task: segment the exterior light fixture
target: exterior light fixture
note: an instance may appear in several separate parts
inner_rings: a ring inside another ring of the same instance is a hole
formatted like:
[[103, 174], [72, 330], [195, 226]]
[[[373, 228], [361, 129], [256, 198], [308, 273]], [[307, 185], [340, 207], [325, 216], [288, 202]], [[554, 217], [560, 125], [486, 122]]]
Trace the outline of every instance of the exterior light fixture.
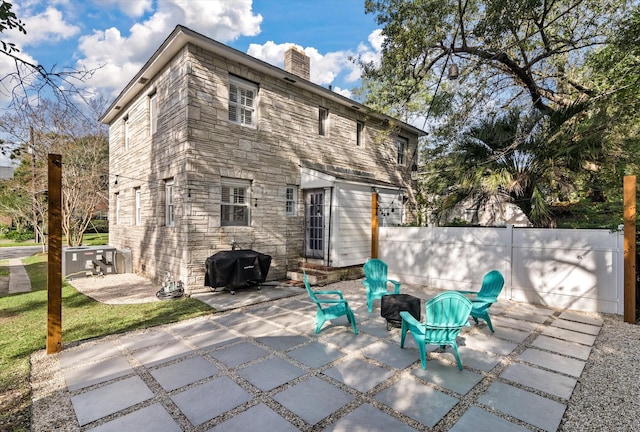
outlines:
[[451, 80], [456, 80], [459, 76], [459, 69], [457, 65], [458, 64], [453, 63], [449, 66], [448, 71], [448, 79]]

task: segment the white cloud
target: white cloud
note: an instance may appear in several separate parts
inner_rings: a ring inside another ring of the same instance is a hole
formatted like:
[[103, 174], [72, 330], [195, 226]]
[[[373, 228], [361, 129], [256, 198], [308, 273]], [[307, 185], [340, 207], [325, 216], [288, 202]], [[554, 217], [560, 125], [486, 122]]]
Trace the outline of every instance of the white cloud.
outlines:
[[117, 94], [141, 67], [175, 27], [180, 24], [220, 41], [227, 42], [235, 39], [241, 35], [252, 36], [259, 33], [262, 16], [253, 14], [250, 0], [236, 0], [231, 2], [222, 0], [203, 1], [181, 0], [158, 0], [156, 9], [147, 20], [133, 25], [129, 30], [129, 35], [125, 35], [118, 29], [114, 27], [104, 30], [96, 30], [91, 34], [80, 38], [79, 49], [81, 57], [78, 62], [79, 66], [89, 69], [99, 68], [88, 84], [97, 87], [104, 87], [111, 90], [112, 95]]
[[94, 2], [100, 6], [116, 5], [117, 7], [127, 15], [133, 17], [139, 17], [152, 10], [152, 0], [94, 0]]
[[39, 45], [37, 44], [56, 42], [73, 37], [80, 32], [80, 27], [65, 22], [61, 11], [53, 7], [48, 7], [42, 12], [31, 15], [29, 11], [23, 11], [27, 15], [22, 15], [20, 11], [16, 12], [18, 16], [25, 24], [26, 35], [14, 29], [7, 33], [9, 40], [15, 43], [21, 50], [25, 47]]

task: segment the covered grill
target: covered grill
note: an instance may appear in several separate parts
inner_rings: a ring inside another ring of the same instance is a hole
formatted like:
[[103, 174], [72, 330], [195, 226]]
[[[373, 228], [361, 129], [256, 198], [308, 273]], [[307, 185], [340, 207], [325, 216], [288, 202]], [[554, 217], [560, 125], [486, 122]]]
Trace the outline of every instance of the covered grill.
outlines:
[[209, 257], [206, 261], [205, 285], [214, 288], [225, 287], [234, 295], [236, 288], [245, 287], [251, 285], [258, 285], [265, 282], [269, 269], [271, 261], [271, 256], [247, 249], [239, 249], [241, 250], [221, 251]]

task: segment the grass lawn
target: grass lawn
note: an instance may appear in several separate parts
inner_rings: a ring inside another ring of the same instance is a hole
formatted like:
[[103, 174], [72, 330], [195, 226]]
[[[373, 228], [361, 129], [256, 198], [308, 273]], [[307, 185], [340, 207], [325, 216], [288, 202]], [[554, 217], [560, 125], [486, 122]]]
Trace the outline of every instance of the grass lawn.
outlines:
[[[83, 238], [83, 244], [88, 246], [103, 245], [108, 244], [109, 238], [109, 233], [92, 233], [90, 234], [85, 234]], [[36, 243], [33, 239], [25, 241], [19, 242], [11, 240], [5, 239], [0, 239], [0, 247], [32, 246], [41, 246], [41, 243]], [[66, 245], [66, 239], [67, 238], [63, 237], [62, 242], [63, 245]]]
[[[47, 275], [46, 255], [40, 254], [24, 259], [25, 267], [30, 277], [33, 291], [28, 293], [0, 296], [0, 407], [0, 431], [30, 431], [30, 408], [31, 402], [29, 381], [30, 353], [46, 348], [47, 305], [46, 279]], [[63, 329], [62, 338], [64, 343], [154, 326], [212, 313], [215, 311], [202, 302], [188, 298], [172, 301], [130, 305], [108, 305], [100, 303], [82, 294], [69, 285], [63, 282], [62, 297], [63, 316], [62, 323]]]

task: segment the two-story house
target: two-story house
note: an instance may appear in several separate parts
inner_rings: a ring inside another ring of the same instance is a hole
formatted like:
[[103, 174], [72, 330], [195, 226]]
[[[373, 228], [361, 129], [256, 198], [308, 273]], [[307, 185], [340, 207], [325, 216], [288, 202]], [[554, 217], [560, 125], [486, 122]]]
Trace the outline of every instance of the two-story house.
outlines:
[[[204, 286], [205, 260], [219, 250], [230, 250], [233, 244], [273, 256], [268, 280], [282, 279], [304, 260], [331, 267], [361, 266], [370, 257], [372, 216], [377, 212], [380, 225], [394, 225], [411, 222], [416, 209], [410, 174], [422, 130], [369, 110], [361, 104], [309, 81], [309, 57], [292, 48], [285, 55], [285, 71], [184, 27], [178, 26], [114, 101], [100, 120], [109, 125], [110, 159], [110, 245], [130, 249], [134, 271], [159, 280], [168, 272], [185, 283], [190, 291]], [[378, 208], [372, 210], [372, 194], [377, 192]]]

